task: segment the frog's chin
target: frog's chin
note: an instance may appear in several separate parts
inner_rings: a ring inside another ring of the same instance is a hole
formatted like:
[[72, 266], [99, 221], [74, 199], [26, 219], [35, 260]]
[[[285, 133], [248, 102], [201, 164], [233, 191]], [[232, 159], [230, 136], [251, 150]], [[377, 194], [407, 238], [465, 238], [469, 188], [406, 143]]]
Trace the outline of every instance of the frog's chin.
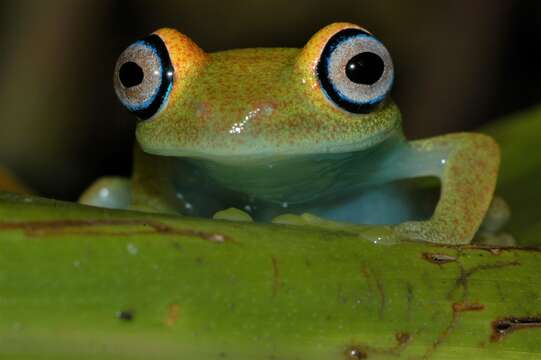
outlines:
[[258, 147], [257, 150], [247, 149], [240, 149], [236, 151], [218, 150], [214, 151], [204, 150], [198, 150], [175, 147], [155, 147], [140, 143], [142, 149], [145, 153], [156, 156], [176, 158], [187, 158], [213, 161], [223, 163], [237, 164], [241, 163], [282, 160], [304, 157], [323, 156], [337, 156], [361, 151], [373, 148], [382, 143], [400, 141], [404, 138], [399, 126], [373, 136], [362, 141], [351, 143], [346, 143], [328, 144], [324, 146], [304, 147], [299, 149], [293, 148], [277, 148], [273, 147], [263, 148]]

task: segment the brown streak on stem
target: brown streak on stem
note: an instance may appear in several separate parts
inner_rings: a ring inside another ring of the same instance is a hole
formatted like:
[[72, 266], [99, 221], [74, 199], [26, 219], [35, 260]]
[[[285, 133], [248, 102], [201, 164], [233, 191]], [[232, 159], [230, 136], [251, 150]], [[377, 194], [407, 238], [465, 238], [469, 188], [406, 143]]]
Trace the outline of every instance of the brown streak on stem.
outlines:
[[444, 254], [439, 254], [424, 252], [422, 255], [423, 259], [431, 263], [438, 265], [444, 265], [451, 262], [455, 262], [457, 261], [457, 257], [452, 256]]
[[509, 317], [507, 318], [500, 319], [492, 322], [492, 334], [490, 338], [490, 342], [498, 342], [502, 340], [505, 336], [515, 331], [520, 330], [524, 330], [536, 328], [541, 328], [541, 317]]
[[377, 276], [373, 272], [370, 268], [366, 266], [361, 266], [361, 272], [366, 279], [370, 288], [370, 280], [372, 279], [376, 286], [378, 293], [380, 302], [379, 313], [379, 318], [381, 319], [383, 318], [386, 302], [386, 298], [384, 289], [383, 284]]
[[466, 299], [468, 294], [468, 282], [469, 278], [477, 272], [480, 271], [495, 269], [499, 269], [512, 266], [518, 266], [521, 264], [517, 261], [512, 261], [508, 262], [498, 262], [491, 264], [484, 264], [476, 266], [470, 269], [466, 270], [461, 266], [460, 269], [460, 276], [456, 279], [454, 287], [450, 291], [448, 296], [451, 297], [454, 291], [461, 287], [463, 288], [464, 294], [464, 299]]
[[495, 269], [499, 269], [511, 266], [517, 266], [521, 264], [517, 261], [513, 261], [509, 262], [499, 262], [475, 266], [467, 270], [460, 263], [460, 274], [456, 281], [454, 286], [449, 293], [449, 298], [457, 288], [462, 287], [464, 291], [461, 302], [456, 302], [451, 305], [452, 310], [451, 321], [438, 337], [427, 350], [422, 359], [428, 359], [446, 339], [455, 327], [459, 319], [461, 313], [468, 311], [480, 311], [484, 309], [484, 305], [475, 303], [467, 303], [468, 291], [468, 282], [470, 277], [477, 272], [480, 271]]
[[[155, 233], [167, 235], [176, 235], [194, 237], [214, 242], [221, 243], [233, 241], [229, 236], [221, 234], [188, 229], [177, 229], [157, 221], [135, 220], [112, 220], [100, 219], [98, 220], [61, 220], [39, 221], [15, 222], [0, 222], [0, 230], [23, 230], [26, 236], [36, 237], [52, 235], [63, 235], [67, 234], [90, 235], [94, 236], [101, 235], [115, 235], [119, 236], [140, 235]], [[106, 226], [137, 226], [149, 228], [149, 231], [102, 231], [95, 229]]]
[[428, 359], [436, 350], [441, 344], [449, 335], [456, 325], [459, 316], [459, 312], [454, 311], [454, 307], [453, 310], [451, 320], [449, 324], [432, 344], [432, 345], [428, 350], [423, 357], [423, 359]]
[[180, 311], [180, 306], [177, 304], [173, 303], [168, 306], [168, 309], [167, 316], [165, 320], [165, 324], [169, 327], [171, 327], [175, 325], [179, 317]]
[[494, 255], [499, 255], [505, 252], [512, 251], [523, 252], [521, 251], [532, 252], [541, 252], [541, 247], [537, 246], [529, 246], [519, 247], [515, 246], [497, 247], [492, 246], [474, 245], [467, 245], [462, 248], [466, 250], [477, 250], [486, 251]]
[[481, 311], [485, 309], [485, 305], [478, 303], [454, 302], [452, 306], [454, 312], [460, 312], [477, 311]]

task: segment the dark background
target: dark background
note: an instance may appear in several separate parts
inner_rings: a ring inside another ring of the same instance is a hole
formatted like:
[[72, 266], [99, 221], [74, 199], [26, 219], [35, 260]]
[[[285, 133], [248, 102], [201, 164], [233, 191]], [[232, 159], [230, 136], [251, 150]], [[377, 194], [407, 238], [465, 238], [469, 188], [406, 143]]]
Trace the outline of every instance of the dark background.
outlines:
[[222, 2], [206, 0], [115, 0], [42, 0], [3, 1], [0, 5], [0, 163], [10, 168], [40, 193], [47, 196], [72, 200], [94, 179], [105, 174], [129, 174], [135, 121], [117, 102], [112, 87], [112, 69], [119, 53], [133, 41], [161, 27], [174, 27], [187, 34], [207, 51], [246, 47], [275, 46], [301, 47], [319, 28], [336, 21], [349, 21], [365, 26], [376, 34], [390, 49], [396, 67], [397, 79], [393, 96], [403, 111], [406, 134], [413, 139], [452, 131], [471, 130], [499, 117], [541, 102], [541, 49], [541, 1], [462, 0], [446, 1], [317, 0], [233, 1]]

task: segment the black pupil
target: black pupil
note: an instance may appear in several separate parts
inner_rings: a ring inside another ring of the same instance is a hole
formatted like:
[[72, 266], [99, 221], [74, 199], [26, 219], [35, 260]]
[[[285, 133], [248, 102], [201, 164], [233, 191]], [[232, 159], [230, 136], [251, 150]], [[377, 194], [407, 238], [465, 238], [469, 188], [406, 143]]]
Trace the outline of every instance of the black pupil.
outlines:
[[350, 59], [346, 66], [346, 74], [349, 79], [357, 84], [372, 85], [378, 81], [383, 74], [385, 66], [384, 61], [376, 54], [369, 52], [363, 52]]
[[119, 78], [122, 85], [128, 88], [131, 87], [136, 86], [142, 83], [144, 78], [144, 72], [140, 66], [133, 62], [126, 62], [120, 67], [119, 74]]

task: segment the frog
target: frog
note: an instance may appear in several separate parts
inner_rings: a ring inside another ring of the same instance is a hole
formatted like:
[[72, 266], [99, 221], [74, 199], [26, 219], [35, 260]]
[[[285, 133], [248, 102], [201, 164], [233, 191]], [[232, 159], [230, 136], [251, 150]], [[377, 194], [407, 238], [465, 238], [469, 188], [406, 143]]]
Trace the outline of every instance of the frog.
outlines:
[[[207, 53], [186, 35], [172, 28], [163, 28], [132, 44], [121, 53], [115, 66], [113, 80], [119, 102], [137, 118], [132, 178], [108, 177], [97, 180], [79, 199], [85, 205], [165, 213], [204, 218], [282, 224], [302, 224], [324, 228], [358, 229], [379, 224], [402, 238], [441, 244], [469, 244], [482, 223], [493, 198], [500, 161], [499, 145], [490, 137], [480, 133], [461, 132], [410, 141], [404, 136], [401, 111], [390, 96], [396, 76], [390, 52], [379, 38], [364, 27], [340, 21], [317, 31], [302, 48], [259, 48], [230, 50]], [[436, 179], [440, 184], [434, 209], [420, 219], [409, 206], [417, 199], [401, 195], [397, 182], [424, 178]]]

